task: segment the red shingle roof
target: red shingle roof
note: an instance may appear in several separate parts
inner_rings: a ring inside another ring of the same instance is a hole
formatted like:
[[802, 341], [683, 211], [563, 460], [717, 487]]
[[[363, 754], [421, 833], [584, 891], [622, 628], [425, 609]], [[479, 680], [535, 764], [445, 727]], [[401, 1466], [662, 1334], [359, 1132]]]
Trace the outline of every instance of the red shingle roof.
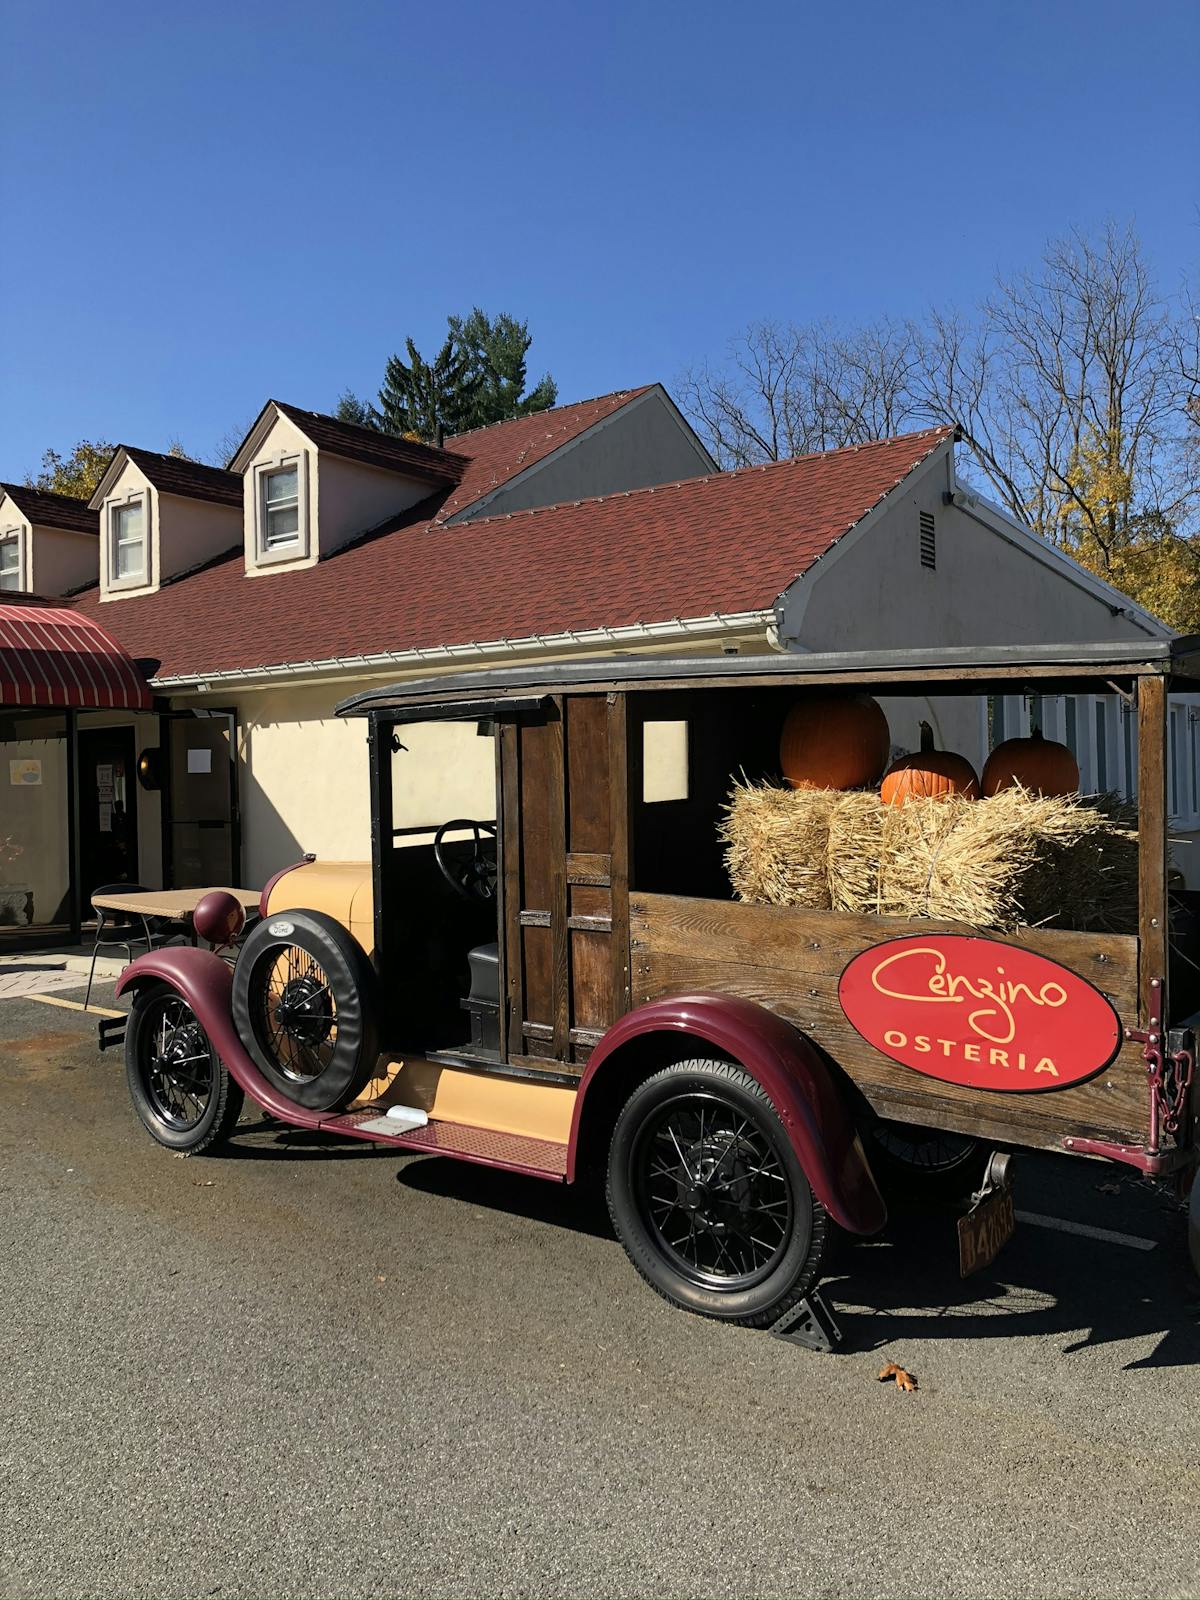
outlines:
[[79, 608], [96, 614], [133, 657], [154, 659], [163, 678], [375, 654], [768, 609], [779, 595], [953, 433], [939, 428], [870, 444], [628, 493], [446, 526], [433, 500], [415, 508], [391, 531], [348, 547], [308, 569], [246, 578], [240, 549], [151, 596], [124, 598], [101, 607], [96, 590], [79, 597]]
[[319, 450], [396, 472], [412, 474], [436, 483], [457, 483], [462, 476], [463, 464], [457, 456], [433, 445], [392, 435], [274, 400], [278, 410], [296, 424]]
[[237, 507], [243, 505], [243, 480], [239, 474], [174, 455], [149, 451], [138, 447], [122, 446], [126, 454], [144, 473], [150, 482], [162, 492]]

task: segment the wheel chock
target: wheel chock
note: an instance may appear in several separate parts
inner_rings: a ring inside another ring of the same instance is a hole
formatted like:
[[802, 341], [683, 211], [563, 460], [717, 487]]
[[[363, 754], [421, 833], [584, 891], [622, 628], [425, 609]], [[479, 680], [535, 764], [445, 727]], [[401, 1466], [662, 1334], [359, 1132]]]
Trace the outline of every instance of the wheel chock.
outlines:
[[814, 1288], [787, 1311], [769, 1330], [771, 1336], [819, 1352], [831, 1352], [841, 1345], [843, 1337], [840, 1327], [818, 1289]]

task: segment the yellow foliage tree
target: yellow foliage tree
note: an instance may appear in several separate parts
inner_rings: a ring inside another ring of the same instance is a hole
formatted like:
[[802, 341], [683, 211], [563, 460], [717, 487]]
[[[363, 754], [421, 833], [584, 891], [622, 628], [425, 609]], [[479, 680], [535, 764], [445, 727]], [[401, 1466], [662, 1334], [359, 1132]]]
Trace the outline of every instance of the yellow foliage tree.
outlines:
[[42, 459], [41, 470], [36, 477], [26, 477], [28, 486], [85, 500], [90, 499], [104, 474], [115, 447], [105, 442], [80, 440], [66, 458], [53, 449], [46, 450]]
[[1119, 431], [1088, 434], [1072, 454], [1058, 513], [1058, 529], [1061, 542], [1080, 563], [1122, 591], [1181, 634], [1200, 632], [1200, 548], [1194, 540], [1180, 534], [1160, 511], [1132, 512], [1133, 478], [1126, 465]]

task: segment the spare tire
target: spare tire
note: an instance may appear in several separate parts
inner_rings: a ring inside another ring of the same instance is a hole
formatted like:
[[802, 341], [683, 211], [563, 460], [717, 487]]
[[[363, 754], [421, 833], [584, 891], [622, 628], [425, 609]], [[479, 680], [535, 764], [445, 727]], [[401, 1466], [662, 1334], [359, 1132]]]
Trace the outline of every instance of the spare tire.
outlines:
[[239, 1035], [262, 1074], [289, 1100], [309, 1110], [329, 1110], [353, 1098], [374, 1074], [379, 1050], [377, 979], [366, 953], [344, 926], [326, 914], [297, 908], [278, 913], [259, 922], [243, 942], [234, 971], [232, 1009]]

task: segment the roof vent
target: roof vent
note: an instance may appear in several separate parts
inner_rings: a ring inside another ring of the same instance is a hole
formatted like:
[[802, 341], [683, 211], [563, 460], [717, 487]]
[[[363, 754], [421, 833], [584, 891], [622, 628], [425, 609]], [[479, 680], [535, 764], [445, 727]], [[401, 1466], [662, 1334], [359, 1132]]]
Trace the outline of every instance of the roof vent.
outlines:
[[935, 518], [933, 513], [922, 510], [919, 514], [919, 539], [920, 561], [922, 566], [931, 570], [936, 569], [936, 549]]

